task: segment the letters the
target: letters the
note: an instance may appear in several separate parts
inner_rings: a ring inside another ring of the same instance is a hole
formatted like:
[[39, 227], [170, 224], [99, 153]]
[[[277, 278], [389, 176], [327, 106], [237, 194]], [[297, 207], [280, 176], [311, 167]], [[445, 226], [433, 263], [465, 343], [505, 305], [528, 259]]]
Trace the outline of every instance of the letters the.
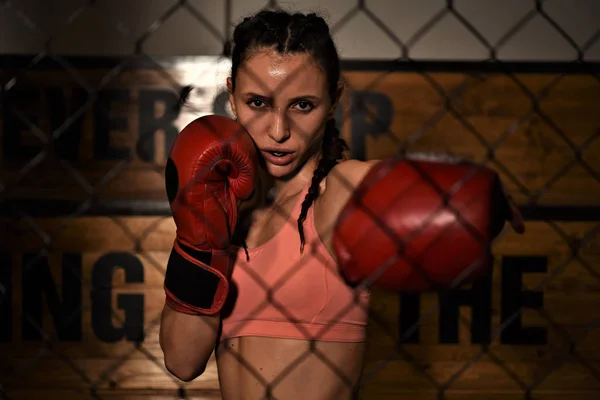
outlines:
[[420, 333], [420, 324], [419, 320], [420, 316], [420, 295], [412, 293], [410, 294], [404, 294], [400, 296], [399, 335], [399, 342], [406, 344], [410, 343], [413, 344], [419, 343]]
[[539, 345], [547, 344], [547, 330], [543, 327], [523, 327], [520, 310], [523, 308], [539, 308], [543, 307], [543, 293], [531, 291], [522, 291], [522, 275], [527, 272], [532, 273], [543, 273], [547, 272], [547, 258], [538, 256], [508, 256], [503, 259], [502, 266], [502, 322], [507, 324], [501, 332], [501, 341], [506, 344]]
[[489, 344], [491, 340], [491, 291], [492, 287], [491, 276], [488, 276], [480, 278], [473, 282], [470, 289], [456, 289], [444, 294], [440, 296], [439, 331], [439, 341], [441, 344], [450, 343], [459, 343], [460, 306], [468, 306], [472, 309], [471, 328], [471, 343], [482, 344]]

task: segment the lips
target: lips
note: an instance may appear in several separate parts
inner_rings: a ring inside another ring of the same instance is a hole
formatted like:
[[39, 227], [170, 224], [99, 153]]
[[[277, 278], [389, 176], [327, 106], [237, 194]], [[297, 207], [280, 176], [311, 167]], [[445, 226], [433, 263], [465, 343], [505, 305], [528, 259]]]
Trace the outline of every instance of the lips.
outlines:
[[293, 160], [294, 156], [294, 152], [290, 150], [284, 149], [268, 148], [261, 151], [265, 159], [270, 163], [274, 165], [281, 166], [287, 165]]

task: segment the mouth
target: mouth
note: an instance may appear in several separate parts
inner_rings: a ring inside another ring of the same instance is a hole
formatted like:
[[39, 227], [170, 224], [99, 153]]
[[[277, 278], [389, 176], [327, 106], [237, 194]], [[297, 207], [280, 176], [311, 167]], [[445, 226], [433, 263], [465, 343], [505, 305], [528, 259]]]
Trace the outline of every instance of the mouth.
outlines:
[[274, 149], [267, 149], [261, 151], [265, 159], [270, 163], [279, 166], [283, 166], [288, 164], [292, 161], [294, 157], [294, 153], [293, 151]]
[[276, 157], [282, 157], [289, 153], [288, 152], [272, 151], [268, 151], [268, 153]]

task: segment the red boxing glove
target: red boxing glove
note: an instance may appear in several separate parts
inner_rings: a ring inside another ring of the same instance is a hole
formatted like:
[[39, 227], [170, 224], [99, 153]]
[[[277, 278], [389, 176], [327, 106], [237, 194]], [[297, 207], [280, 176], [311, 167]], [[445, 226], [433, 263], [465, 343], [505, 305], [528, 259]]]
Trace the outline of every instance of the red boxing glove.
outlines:
[[195, 119], [179, 133], [171, 150], [165, 173], [166, 189], [177, 231], [175, 242], [168, 262], [164, 285], [168, 306], [183, 313], [206, 315], [216, 314], [221, 310], [229, 291], [229, 245], [237, 219], [237, 202], [250, 196], [254, 187], [257, 164], [257, 153], [253, 141], [241, 125], [229, 118], [213, 115]]
[[516, 231], [522, 233], [524, 229], [522, 218], [512, 200], [505, 195], [498, 175], [488, 168], [467, 163], [397, 158], [381, 161], [368, 172], [341, 213], [334, 229], [333, 242], [341, 273], [351, 285], [363, 283], [388, 290], [414, 292], [445, 289], [480, 276], [490, 269], [491, 262], [490, 243], [501, 231], [507, 219]]

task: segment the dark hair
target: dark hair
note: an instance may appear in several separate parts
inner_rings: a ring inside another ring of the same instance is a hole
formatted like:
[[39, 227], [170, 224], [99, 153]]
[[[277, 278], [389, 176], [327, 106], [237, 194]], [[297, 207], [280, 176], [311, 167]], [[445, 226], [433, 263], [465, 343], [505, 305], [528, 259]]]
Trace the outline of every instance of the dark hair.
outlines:
[[[307, 14], [297, 13], [291, 13], [279, 10], [264, 10], [246, 18], [236, 26], [233, 35], [233, 44], [225, 45], [227, 54], [231, 50], [232, 69], [231, 73], [232, 91], [235, 90], [236, 78], [239, 67], [257, 50], [267, 48], [273, 48], [281, 54], [298, 53], [307, 53], [311, 55], [326, 75], [328, 83], [328, 93], [332, 101], [337, 97], [340, 78], [340, 62], [338, 53], [327, 24], [323, 18], [314, 13]], [[348, 147], [346, 143], [341, 137], [333, 117], [326, 123], [320, 158], [309, 188], [301, 206], [301, 212], [297, 221], [301, 244], [300, 250], [303, 251], [305, 242], [303, 226], [308, 210], [319, 195], [319, 187], [321, 182], [338, 162], [343, 159], [343, 153]], [[182, 94], [189, 94], [189, 87], [185, 87]]]
[[[328, 92], [332, 102], [337, 97], [340, 78], [340, 64], [338, 52], [331, 36], [328, 25], [323, 18], [315, 14], [289, 13], [281, 10], [273, 11], [266, 10], [246, 18], [235, 28], [233, 36], [232, 61], [232, 90], [235, 90], [235, 79], [239, 66], [256, 50], [262, 48], [273, 48], [281, 54], [292, 53], [307, 53], [311, 55], [326, 75], [328, 83]], [[301, 243], [301, 251], [303, 251], [305, 242], [303, 226], [308, 210], [319, 195], [319, 187], [321, 182], [343, 156], [344, 151], [349, 147], [341, 137], [333, 117], [326, 122], [324, 138], [321, 147], [321, 156], [311, 182], [310, 186], [301, 206], [301, 212], [298, 219], [298, 227]]]

